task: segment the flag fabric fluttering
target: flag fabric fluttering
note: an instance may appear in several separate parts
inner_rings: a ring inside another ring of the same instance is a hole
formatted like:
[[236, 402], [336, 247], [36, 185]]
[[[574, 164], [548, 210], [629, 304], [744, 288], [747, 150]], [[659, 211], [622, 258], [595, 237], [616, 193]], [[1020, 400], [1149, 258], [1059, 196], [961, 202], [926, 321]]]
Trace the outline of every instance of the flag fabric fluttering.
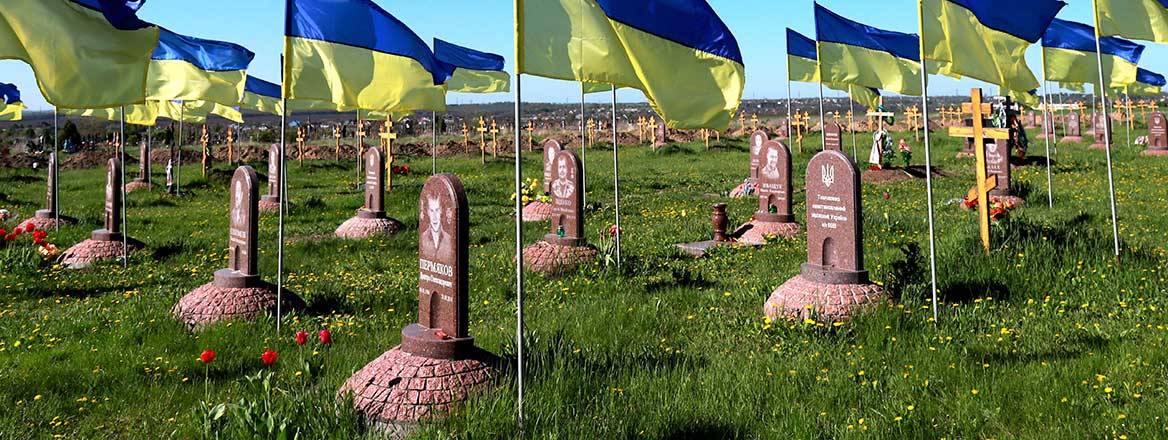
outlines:
[[239, 104], [243, 108], [276, 115], [282, 115], [281, 86], [249, 75], [246, 79], [244, 91], [242, 99]]
[[1039, 87], [1040, 83], [1026, 63], [1025, 52], [1030, 46], [1038, 41], [1057, 14], [1067, 4], [1058, 0], [923, 0], [921, 14], [924, 42], [924, 58], [930, 62], [928, 71], [956, 78], [969, 77], [1000, 86], [1009, 93], [1020, 98], [1019, 102], [1037, 104], [1037, 96], [1030, 100], [1028, 92]]
[[147, 100], [205, 100], [227, 105], [235, 105], [242, 100], [245, 88], [246, 71], [255, 54], [244, 47], [233, 43], [209, 40], [186, 36], [162, 29], [158, 45], [152, 53], [147, 84]]
[[437, 61], [429, 47], [402, 22], [370, 0], [288, 0], [286, 8], [285, 54], [283, 91], [288, 100], [328, 101], [340, 108], [386, 111], [401, 109], [445, 111], [445, 91], [442, 86], [450, 76], [444, 65]]
[[1042, 39], [1047, 79], [1051, 81], [1096, 84], [1099, 80], [1099, 58], [1102, 58], [1103, 77], [1109, 84], [1104, 84], [1104, 88], [1121, 88], [1137, 81], [1138, 65], [1145, 47], [1137, 43], [1116, 37], [1101, 37], [1098, 42], [1102, 57], [1097, 57], [1095, 31], [1093, 27], [1085, 24], [1056, 19], [1046, 31]]
[[613, 89], [613, 85], [604, 83], [586, 82], [581, 82], [584, 94], [591, 94], [605, 92], [611, 92]]
[[142, 104], [132, 104], [118, 107], [86, 109], [71, 109], [63, 108], [58, 110], [59, 114], [64, 116], [87, 117], [98, 119], [106, 121], [117, 122], [121, 120], [123, 107], [125, 111], [125, 122], [128, 124], [144, 126], [154, 126], [158, 117], [158, 111], [157, 106], [149, 102]]
[[820, 79], [826, 84], [850, 84], [879, 89], [906, 95], [920, 95], [922, 91], [920, 81], [919, 42], [918, 35], [878, 29], [840, 16], [816, 3], [815, 16]]
[[21, 100], [19, 89], [14, 84], [0, 83], [0, 99], [2, 99], [0, 110], [0, 121], [20, 121], [22, 118], [22, 114], [25, 107]]
[[1138, 68], [1136, 82], [1127, 87], [1127, 94], [1138, 96], [1156, 96], [1160, 95], [1164, 86], [1168, 85], [1168, 81], [1165, 76], [1142, 68]]
[[31, 66], [42, 94], [49, 103], [62, 108], [101, 108], [143, 102], [145, 98], [145, 86], [151, 53], [159, 41], [159, 28], [136, 18], [136, 10], [142, 1], [90, 0], [5, 0], [0, 3], [0, 59], [20, 59]]
[[237, 108], [220, 104], [216, 102], [212, 102], [213, 106], [210, 112], [210, 114], [216, 115], [233, 122], [242, 124], [244, 121], [242, 114]]
[[[789, 74], [789, 80], [799, 82], [819, 83], [818, 60], [816, 41], [789, 28], [786, 30], [787, 58]], [[826, 83], [826, 87], [849, 94], [850, 99], [865, 106], [869, 109], [876, 109], [879, 105], [881, 95], [878, 89], [864, 86], [838, 83]]]
[[1093, 0], [1097, 9], [1097, 19], [1101, 36], [1116, 36], [1139, 40], [1168, 43], [1168, 1], [1162, 0]]
[[517, 0], [518, 72], [557, 79], [612, 84], [641, 90], [651, 105], [670, 127], [682, 129], [710, 128], [725, 129], [740, 105], [745, 83], [745, 69], [739, 45], [730, 30], [705, 0]]
[[505, 60], [501, 55], [483, 52], [454, 44], [435, 38], [433, 42], [433, 48], [435, 59], [449, 66], [445, 69], [452, 72], [452, 76], [445, 83], [448, 92], [479, 93], [486, 93], [507, 92], [510, 88], [510, 75], [504, 70]]
[[153, 107], [159, 117], [164, 117], [170, 120], [196, 124], [202, 124], [206, 122], [207, 117], [214, 108], [214, 103], [207, 101], [168, 101], [150, 101], [146, 104]]

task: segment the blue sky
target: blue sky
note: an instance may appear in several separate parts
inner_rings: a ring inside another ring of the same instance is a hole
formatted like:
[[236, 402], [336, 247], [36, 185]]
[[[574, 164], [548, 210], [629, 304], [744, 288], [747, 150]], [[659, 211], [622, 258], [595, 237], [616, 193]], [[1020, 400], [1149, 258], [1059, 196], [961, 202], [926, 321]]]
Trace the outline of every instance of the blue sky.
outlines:
[[[257, 53], [249, 73], [274, 82], [279, 79], [279, 64], [283, 25], [283, 0], [200, 0], [196, 1], [152, 0], [147, 2], [140, 13], [143, 18], [182, 34], [236, 42]], [[746, 99], [786, 98], [784, 28], [790, 27], [813, 38], [812, 2], [807, 0], [708, 0], [733, 31], [741, 46], [747, 70]], [[435, 37], [506, 56], [510, 71], [513, 65], [513, 13], [512, 0], [374, 0], [409, 25], [427, 42]], [[824, 0], [821, 4], [843, 15], [876, 27], [917, 33], [916, 0]], [[568, 82], [524, 77], [524, 101], [547, 102], [578, 102], [578, 86]], [[13, 82], [21, 89], [25, 102], [33, 111], [50, 109], [38, 92], [30, 69], [22, 61], [0, 61], [0, 82]], [[930, 78], [930, 95], [965, 94], [969, 88], [988, 85], [972, 80], [959, 81], [936, 76]], [[1149, 43], [1141, 65], [1156, 72], [1168, 73], [1168, 49]], [[1074, 0], [1058, 17], [1091, 24], [1091, 2]], [[450, 94], [450, 104], [511, 101], [511, 94], [478, 95]], [[796, 97], [810, 97], [818, 94], [818, 88], [810, 84], [794, 84], [792, 94]], [[1029, 65], [1037, 74], [1040, 67], [1039, 49], [1036, 43], [1028, 53]], [[644, 101], [638, 91], [621, 91], [621, 101]], [[610, 99], [605, 93], [588, 98], [590, 102], [604, 102]], [[842, 96], [829, 90], [828, 96]]]

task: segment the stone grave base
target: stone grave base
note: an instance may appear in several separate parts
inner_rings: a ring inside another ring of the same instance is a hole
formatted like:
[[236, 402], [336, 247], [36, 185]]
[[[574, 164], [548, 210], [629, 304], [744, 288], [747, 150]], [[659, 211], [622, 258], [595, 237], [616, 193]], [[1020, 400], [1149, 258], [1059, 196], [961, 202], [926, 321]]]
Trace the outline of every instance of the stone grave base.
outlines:
[[391, 218], [365, 218], [357, 216], [346, 221], [338, 227], [335, 233], [337, 237], [355, 239], [365, 238], [380, 235], [392, 235], [402, 230], [405, 226], [400, 222]]
[[956, 158], [962, 159], [963, 158], [972, 158], [976, 157], [976, 153], [971, 151], [961, 151], [956, 154]]
[[[87, 239], [67, 249], [62, 255], [60, 262], [63, 267], [74, 269], [82, 269], [100, 261], [114, 260], [123, 256], [123, 244], [122, 240], [112, 241]], [[127, 238], [126, 247], [130, 254], [143, 248], [145, 244], [132, 238]]]
[[718, 242], [709, 239], [708, 241], [689, 243], [681, 243], [673, 245], [680, 251], [695, 258], [704, 258], [713, 249], [719, 247], [729, 247], [734, 248], [744, 246], [734, 241]]
[[270, 198], [267, 196], [262, 196], [258, 204], [258, 208], [260, 212], [271, 213], [278, 212], [280, 208], [280, 203], [278, 199], [274, 198]]
[[[1094, 143], [1088, 146], [1089, 149], [1098, 150], [1106, 150], [1107, 146], [1103, 143]], [[1112, 146], [1115, 147], [1116, 145], [1113, 140]]]
[[364, 367], [347, 380], [338, 392], [338, 399], [350, 396], [356, 409], [374, 429], [381, 431], [393, 438], [403, 438], [409, 435], [419, 423], [443, 417], [456, 405], [466, 400], [469, 395], [486, 388], [496, 375], [494, 356], [479, 349], [476, 356], [460, 360], [432, 359], [407, 353], [398, 346], [385, 353]]
[[39, 210], [35, 216], [20, 223], [20, 228], [25, 228], [29, 225], [33, 225], [37, 230], [47, 231], [55, 228], [58, 224], [62, 226], [77, 224], [77, 219], [62, 215], [59, 216], [59, 221], [52, 216], [47, 214], [42, 215]]
[[[229, 288], [217, 286], [212, 282], [199, 287], [184, 296], [171, 310], [172, 315], [191, 329], [197, 329], [216, 322], [231, 320], [252, 320], [265, 313], [275, 314], [277, 302], [276, 286], [266, 283], [255, 287], [243, 288]], [[283, 295], [282, 311], [304, 308], [305, 304], [297, 295], [285, 289]]]
[[865, 309], [871, 308], [890, 300], [880, 286], [873, 284], [827, 284], [810, 280], [801, 275], [796, 275], [775, 290], [764, 305], [765, 316], [772, 319], [815, 319], [821, 322], [829, 322], [846, 320]]
[[563, 273], [574, 269], [581, 265], [595, 260], [599, 254], [599, 250], [590, 245], [582, 246], [568, 246], [550, 243], [541, 240], [529, 246], [523, 250], [524, 263], [530, 271], [548, 275]]
[[538, 201], [534, 201], [523, 207], [522, 215], [525, 222], [541, 222], [549, 220], [551, 217], [551, 210], [552, 206], [550, 204]]
[[1059, 139], [1058, 144], [1068, 143], [1081, 143], [1084, 139], [1080, 136], [1064, 136]]
[[1141, 152], [1141, 156], [1168, 156], [1168, 149], [1148, 149]]
[[798, 223], [788, 223], [768, 222], [753, 220], [752, 221], [740, 227], [735, 233], [738, 242], [751, 245], [762, 245], [766, 244], [766, 236], [773, 235], [782, 238], [789, 238], [796, 237], [804, 231]]
[[741, 198], [757, 194], [757, 182], [748, 179], [729, 192], [729, 197], [734, 198]]
[[148, 190], [152, 189], [152, 184], [146, 181], [135, 180], [126, 184], [125, 188], [125, 192], [129, 193], [138, 190]]
[[1011, 209], [1017, 208], [1022, 206], [1025, 202], [1022, 198], [1015, 196], [1010, 195], [1006, 196], [997, 196], [991, 195], [990, 198], [991, 203], [1001, 203], [1005, 205]]

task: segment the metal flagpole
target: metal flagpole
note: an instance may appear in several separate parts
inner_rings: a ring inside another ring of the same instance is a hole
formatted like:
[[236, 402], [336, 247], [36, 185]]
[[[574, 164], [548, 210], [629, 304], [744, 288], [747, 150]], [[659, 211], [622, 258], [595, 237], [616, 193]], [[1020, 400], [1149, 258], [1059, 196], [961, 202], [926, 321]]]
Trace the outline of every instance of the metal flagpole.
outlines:
[[278, 235], [277, 282], [277, 300], [276, 329], [278, 335], [280, 331], [282, 318], [282, 303], [284, 260], [284, 246], [285, 220], [287, 200], [285, 161], [286, 137], [287, 117], [290, 110], [287, 105], [286, 93], [282, 91], [282, 106], [284, 110], [281, 115], [280, 144], [280, 150], [278, 155], [280, 184], [278, 189], [279, 201]]
[[54, 129], [53, 136], [53, 158], [52, 169], [49, 170], [55, 178], [53, 182], [52, 193], [53, 206], [47, 207], [53, 210], [54, 214], [54, 230], [59, 232], [60, 221], [59, 206], [59, 181], [58, 166], [59, 158], [58, 153], [59, 139], [58, 116], [58, 109], [54, 105], [53, 114], [53, 125]]
[[1126, 144], [1130, 149], [1131, 145], [1131, 121], [1133, 117], [1130, 111], [1130, 101], [1131, 99], [1126, 86], [1125, 87], [1124, 92], [1124, 96], [1125, 104], [1123, 110], [1123, 114], [1125, 114], [1128, 120], [1128, 124], [1124, 124], [1125, 128], [1125, 132]]
[[438, 128], [437, 126], [436, 111], [432, 111], [432, 175], [436, 174], [436, 166], [437, 144], [437, 132]]
[[128, 227], [126, 219], [126, 202], [125, 179], [125, 109], [122, 105], [120, 108], [119, 127], [119, 155], [120, 167], [118, 181], [121, 193], [121, 207], [122, 239], [123, 249], [122, 258], [123, 268], [128, 267]]
[[[857, 150], [856, 137], [854, 129], [852, 125], [852, 120], [848, 120], [848, 129], [851, 135], [852, 144], [853, 150], [853, 162], [859, 163], [857, 155]], [[853, 86], [849, 84], [849, 95], [848, 99], [849, 105], [849, 113], [854, 114], [854, 104], [855, 102], [852, 98], [852, 88]]]
[[1053, 208], [1053, 192], [1050, 143], [1053, 134], [1045, 132], [1049, 129], [1053, 133], [1053, 115], [1048, 120], [1048, 114], [1050, 114], [1050, 106], [1047, 86], [1046, 69], [1045, 51], [1041, 50], [1042, 56], [1043, 98], [1044, 102], [1043, 115], [1044, 120], [1043, 127], [1046, 150], [1046, 171], [1048, 187], [1048, 207]]
[[176, 164], [174, 171], [175, 195], [181, 195], [181, 173], [183, 137], [183, 132], [185, 116], [185, 101], [180, 100], [180, 112], [178, 136], [176, 144], [177, 153]]
[[787, 136], [789, 140], [793, 139], [792, 128], [792, 94], [791, 90], [790, 69], [789, 61], [787, 64], [787, 89], [788, 93], [787, 104]]
[[612, 93], [612, 129], [613, 151], [614, 181], [614, 190], [615, 224], [616, 228], [615, 235], [615, 247], [617, 268], [619, 273], [621, 266], [621, 241], [620, 200], [619, 158], [618, 152], [619, 148], [617, 129], [617, 115], [616, 111], [617, 97], [617, 88], [614, 83]]
[[926, 180], [929, 236], [931, 294], [932, 308], [934, 325], [937, 325], [939, 319], [938, 312], [938, 298], [936, 260], [935, 227], [931, 155], [931, 140], [928, 113], [928, 74], [925, 53], [925, 36], [923, 18], [924, 11], [923, 0], [918, 0], [918, 17], [920, 29], [921, 76], [922, 92], [922, 110], [924, 131], [926, 171]]
[[[516, 197], [515, 206], [515, 225], [516, 299], [517, 313], [516, 317], [517, 375], [518, 397], [517, 402], [517, 416], [521, 429], [523, 420], [524, 369], [524, 265], [522, 252], [523, 240], [523, 209], [521, 197]], [[522, 154], [520, 137], [515, 135], [514, 187], [517, 195], [522, 193]], [[515, 85], [515, 105], [514, 110], [517, 128], [521, 122], [522, 103], [521, 98], [521, 81], [522, 75], [517, 70]], [[518, 19], [519, 12], [517, 9], [516, 14]]]
[[824, 104], [822, 76], [819, 82], [819, 111], [821, 130], [821, 150], [826, 150], [826, 122], [824, 114]]
[[585, 128], [585, 97], [584, 82], [581, 80], [580, 99], [580, 135], [581, 143], [580, 147], [581, 153], [583, 204], [586, 208], [588, 195], [587, 186], [587, 155], [586, 157], [587, 142]]
[[[1096, 93], [1099, 97], [1105, 119], [1102, 134], [1105, 140], [1108, 179], [1114, 250], [1115, 256], [1119, 257], [1120, 247], [1118, 231], [1118, 219], [1112, 158], [1110, 128], [1110, 120], [1106, 113], [1107, 105], [1106, 94], [1104, 88], [1104, 78], [1102, 64], [1098, 9], [1097, 2], [1093, 0], [1092, 4], [1095, 29], [1095, 35], [1097, 66], [1099, 81]], [[1097, 126], [1095, 135], [1099, 136], [1099, 130]]]

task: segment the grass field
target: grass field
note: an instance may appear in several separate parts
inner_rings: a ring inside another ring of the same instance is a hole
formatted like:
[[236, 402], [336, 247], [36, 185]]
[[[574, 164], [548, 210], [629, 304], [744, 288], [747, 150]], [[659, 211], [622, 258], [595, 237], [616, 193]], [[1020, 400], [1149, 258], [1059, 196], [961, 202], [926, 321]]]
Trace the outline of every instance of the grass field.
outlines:
[[[936, 180], [940, 321], [934, 324], [929, 310], [925, 181], [863, 186], [867, 269], [898, 298], [896, 303], [846, 323], [766, 322], [761, 307], [772, 290], [797, 273], [807, 250], [802, 238], [756, 249], [724, 250], [703, 261], [679, 256], [672, 243], [708, 239], [710, 204], [728, 201], [733, 224], [748, 220], [757, 199], [727, 200], [724, 195], [747, 175], [747, 150], [742, 140], [725, 141], [707, 153], [700, 145], [673, 145], [655, 153], [642, 146], [621, 149], [624, 263], [621, 269], [599, 263], [560, 280], [528, 275], [524, 430], [528, 438], [928, 438], [932, 439], [1161, 438], [1168, 436], [1168, 301], [1165, 294], [1168, 174], [1164, 159], [1140, 157], [1139, 147], [1119, 146], [1115, 155], [1123, 256], [1113, 258], [1104, 154], [1081, 145], [1065, 145], [1054, 158], [1054, 209], [1046, 207], [1046, 173], [1038, 166], [1015, 167], [1015, 187], [1029, 202], [993, 229], [995, 243], [991, 257], [981, 255], [974, 215], [955, 206], [973, 182], [971, 159], [957, 160], [958, 142], [940, 136], [933, 158], [948, 176]], [[148, 245], [125, 270], [112, 264], [84, 271], [29, 267], [8, 256], [0, 281], [0, 438], [276, 438], [350, 438], [366, 436], [355, 413], [334, 399], [335, 391], [355, 371], [398, 343], [402, 327], [416, 320], [417, 196], [430, 168], [430, 157], [405, 158], [415, 174], [395, 178], [396, 188], [387, 195], [388, 212], [410, 228], [393, 238], [348, 242], [325, 238], [361, 204], [352, 162], [290, 163], [287, 284], [309, 302], [309, 310], [286, 317], [279, 335], [272, 319], [224, 324], [193, 335], [168, 316], [173, 303], [226, 265], [227, 199], [224, 177], [190, 182], [191, 195], [175, 199], [156, 192], [130, 194], [128, 232]], [[482, 167], [474, 157], [439, 159], [439, 170], [460, 175], [471, 203], [471, 332], [480, 346], [505, 358], [506, 373], [497, 388], [476, 397], [447, 420], [416, 432], [416, 438], [513, 438], [517, 436], [511, 161], [501, 159]], [[68, 171], [62, 175], [62, 210], [83, 220], [48, 239], [64, 248], [83, 239], [100, 224], [103, 170]], [[595, 241], [614, 219], [611, 149], [588, 150], [588, 236]], [[44, 173], [0, 170], [0, 205], [28, 217], [43, 202]], [[276, 271], [276, 217], [261, 219], [261, 272], [272, 282]], [[295, 346], [293, 332], [332, 329], [334, 343]], [[794, 159], [796, 188], [802, 188], [803, 167], [820, 140], [811, 137]], [[262, 367], [259, 354], [270, 347], [281, 355], [274, 368]], [[537, 176], [540, 155], [525, 155], [525, 175]], [[526, 225], [525, 242], [538, 240], [546, 225]], [[205, 371], [197, 356], [210, 348], [219, 356]], [[803, 194], [796, 194], [796, 215], [803, 223]], [[1034, 140], [1030, 154], [1042, 155], [1043, 144]], [[924, 163], [919, 147], [912, 162]]]

